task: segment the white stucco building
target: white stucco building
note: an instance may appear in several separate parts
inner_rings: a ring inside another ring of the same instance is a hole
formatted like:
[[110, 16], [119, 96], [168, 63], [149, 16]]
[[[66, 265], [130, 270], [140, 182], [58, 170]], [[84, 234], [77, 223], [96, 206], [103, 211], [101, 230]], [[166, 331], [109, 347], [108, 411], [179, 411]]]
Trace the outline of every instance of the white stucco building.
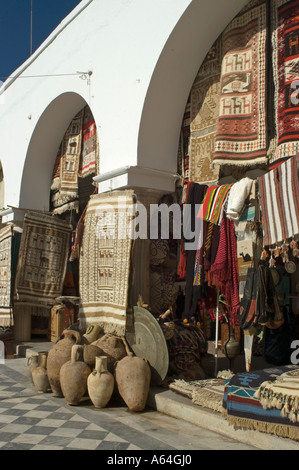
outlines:
[[[0, 90], [0, 157], [3, 173], [1, 208], [6, 209], [11, 206], [18, 208], [48, 210], [51, 179], [57, 148], [70, 121], [81, 108], [88, 104], [96, 121], [100, 152], [99, 191], [129, 187], [137, 187], [166, 192], [174, 191], [177, 168], [177, 150], [182, 119], [188, 96], [195, 76], [210, 47], [229, 22], [247, 2], [246, 0], [130, 0], [84, 0], [69, 14], [32, 56], [13, 73]], [[18, 211], [2, 220], [17, 217]]]

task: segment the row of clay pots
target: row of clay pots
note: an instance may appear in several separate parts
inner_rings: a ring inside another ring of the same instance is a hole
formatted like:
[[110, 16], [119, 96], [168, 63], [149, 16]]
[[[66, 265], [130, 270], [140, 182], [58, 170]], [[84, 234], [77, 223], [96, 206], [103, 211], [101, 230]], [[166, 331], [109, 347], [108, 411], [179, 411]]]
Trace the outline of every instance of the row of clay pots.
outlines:
[[77, 405], [87, 392], [95, 408], [102, 408], [107, 405], [114, 391], [115, 387], [126, 404], [131, 411], [141, 411], [145, 408], [149, 390], [151, 377], [151, 372], [147, 361], [135, 356], [130, 352], [118, 361], [114, 360], [114, 374], [108, 370], [108, 361], [113, 356], [95, 356], [95, 365], [93, 370], [83, 359], [83, 353], [85, 346], [79, 344], [79, 333], [66, 329], [63, 341], [59, 341], [48, 353], [44, 352], [39, 353], [39, 364], [37, 365], [33, 356], [28, 364], [31, 371], [33, 381], [38, 391], [44, 393], [51, 389], [55, 397], [64, 397], [69, 405]]

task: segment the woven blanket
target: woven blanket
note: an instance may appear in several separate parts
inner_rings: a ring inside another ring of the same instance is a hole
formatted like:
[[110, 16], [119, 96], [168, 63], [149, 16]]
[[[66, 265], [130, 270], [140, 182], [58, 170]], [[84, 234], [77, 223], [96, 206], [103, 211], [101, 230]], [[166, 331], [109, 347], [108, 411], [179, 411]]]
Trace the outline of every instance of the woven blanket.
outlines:
[[283, 241], [299, 233], [299, 187], [297, 175], [298, 161], [297, 156], [288, 158], [288, 160], [258, 179], [259, 183], [260, 202], [263, 220], [264, 238], [263, 242], [265, 246], [273, 245]]
[[97, 170], [98, 164], [98, 149], [97, 134], [95, 120], [88, 105], [84, 109], [83, 125], [82, 134], [82, 148], [80, 164], [79, 172], [79, 176], [84, 177], [91, 174], [95, 174]]
[[223, 33], [222, 48], [223, 57], [222, 62], [219, 115], [217, 126], [214, 158], [213, 162], [222, 165], [235, 165], [248, 166], [267, 162], [267, 158], [266, 100], [266, 38], [267, 34], [266, 13], [266, 1], [241, 13], [234, 18]]
[[84, 110], [83, 108], [71, 122], [64, 136], [55, 162], [51, 188], [53, 192], [51, 199], [52, 199], [53, 211], [54, 214], [60, 214], [68, 210], [74, 209], [78, 208], [78, 178], [82, 141], [82, 130]]
[[210, 49], [199, 70], [196, 77], [191, 90], [190, 121], [189, 164], [189, 180], [195, 182], [217, 182], [219, 175], [219, 166], [212, 167], [213, 156], [215, 144], [216, 125], [219, 111], [220, 82], [221, 62], [221, 39], [219, 38]]
[[282, 373], [274, 382], [266, 381], [261, 384], [254, 396], [259, 399], [264, 409], [275, 408], [281, 411], [281, 417], [288, 417], [291, 422], [295, 423], [299, 422], [299, 369]]
[[187, 397], [192, 400], [192, 403], [212, 410], [221, 413], [224, 411], [223, 405], [223, 401], [224, 389], [226, 381], [224, 378], [216, 378], [214, 379], [202, 379], [193, 381], [189, 381], [178, 379], [174, 380], [169, 386], [170, 390]]
[[230, 189], [232, 186], [232, 184], [225, 184], [227, 185], [215, 186], [210, 186], [207, 190], [203, 203], [202, 211], [202, 215], [204, 220], [212, 222], [214, 224], [221, 225], [222, 219], [223, 217], [224, 205]]
[[20, 232], [15, 231], [13, 225], [9, 225], [2, 228], [0, 232], [0, 326], [2, 327], [13, 326], [13, 295], [14, 283], [17, 259], [21, 234]]
[[282, 373], [294, 370], [298, 370], [298, 366], [290, 365], [273, 368], [236, 374], [235, 376], [226, 382], [223, 400], [223, 406], [226, 411], [226, 418], [230, 424], [235, 426], [267, 433], [273, 434], [280, 437], [284, 437], [299, 441], [299, 423], [290, 421], [290, 418], [281, 416], [281, 410], [274, 408], [264, 409], [260, 401], [255, 395], [257, 391], [263, 382], [274, 382]]
[[298, 91], [299, 69], [299, 1], [295, 0], [291, 1], [287, 0], [276, 0], [272, 2], [273, 4], [273, 32], [272, 36], [273, 56], [273, 67], [275, 91], [274, 98], [276, 122], [277, 144], [276, 152], [272, 158], [275, 160], [287, 156], [292, 156], [299, 152], [299, 131], [298, 122], [299, 102]]
[[63, 284], [65, 276], [69, 249], [71, 226], [65, 222], [54, 217], [39, 213], [27, 212], [24, 218], [23, 231], [21, 240], [16, 274], [15, 287], [15, 302], [36, 306], [42, 305], [52, 307], [56, 298], [62, 294]]
[[133, 190], [115, 191], [108, 195], [104, 194], [91, 195], [85, 215], [83, 240], [80, 255], [80, 269], [79, 276], [81, 304], [79, 311], [79, 322], [82, 329], [86, 328], [88, 324], [93, 323], [99, 324], [105, 332], [121, 336], [125, 335], [126, 315], [128, 304], [128, 293], [131, 269], [132, 239], [128, 236], [130, 212], [135, 202], [135, 196]]

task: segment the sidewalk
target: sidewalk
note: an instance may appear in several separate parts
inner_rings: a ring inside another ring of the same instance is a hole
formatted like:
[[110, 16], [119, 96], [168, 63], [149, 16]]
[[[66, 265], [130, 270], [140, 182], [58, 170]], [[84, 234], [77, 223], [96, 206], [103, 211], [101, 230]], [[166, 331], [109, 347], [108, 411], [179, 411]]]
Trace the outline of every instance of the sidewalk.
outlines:
[[[203, 407], [193, 404], [191, 400], [168, 389], [161, 387], [151, 387], [148, 399], [148, 406], [157, 411], [165, 415], [176, 418], [187, 424], [194, 425], [212, 432], [216, 432], [244, 444], [255, 447], [261, 450], [299, 450], [299, 443], [290, 439], [285, 439], [269, 434], [243, 429], [236, 429], [227, 422], [225, 418], [219, 413]], [[16, 354], [20, 357], [28, 357], [41, 351], [48, 350], [53, 346], [52, 342], [40, 340], [33, 340], [33, 341], [17, 345], [16, 350]], [[203, 361], [204, 370], [213, 374], [215, 367], [215, 359], [211, 353]], [[217, 360], [218, 370], [227, 370], [229, 365], [228, 361], [222, 353], [218, 351], [218, 358]], [[267, 367], [267, 365], [262, 357], [254, 357], [252, 365], [252, 370], [256, 370]], [[234, 373], [244, 369], [244, 356], [239, 356], [235, 362]]]

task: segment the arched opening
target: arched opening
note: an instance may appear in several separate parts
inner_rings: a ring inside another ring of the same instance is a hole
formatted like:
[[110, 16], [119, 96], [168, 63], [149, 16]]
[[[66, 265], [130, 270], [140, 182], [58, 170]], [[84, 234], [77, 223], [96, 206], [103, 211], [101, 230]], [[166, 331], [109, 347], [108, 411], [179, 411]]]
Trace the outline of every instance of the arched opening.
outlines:
[[20, 193], [19, 206], [26, 209], [49, 210], [49, 196], [54, 162], [56, 154], [66, 129], [72, 119], [87, 103], [78, 93], [67, 92], [62, 94], [52, 101], [45, 110], [39, 119], [32, 135], [28, 148], [23, 173]]

